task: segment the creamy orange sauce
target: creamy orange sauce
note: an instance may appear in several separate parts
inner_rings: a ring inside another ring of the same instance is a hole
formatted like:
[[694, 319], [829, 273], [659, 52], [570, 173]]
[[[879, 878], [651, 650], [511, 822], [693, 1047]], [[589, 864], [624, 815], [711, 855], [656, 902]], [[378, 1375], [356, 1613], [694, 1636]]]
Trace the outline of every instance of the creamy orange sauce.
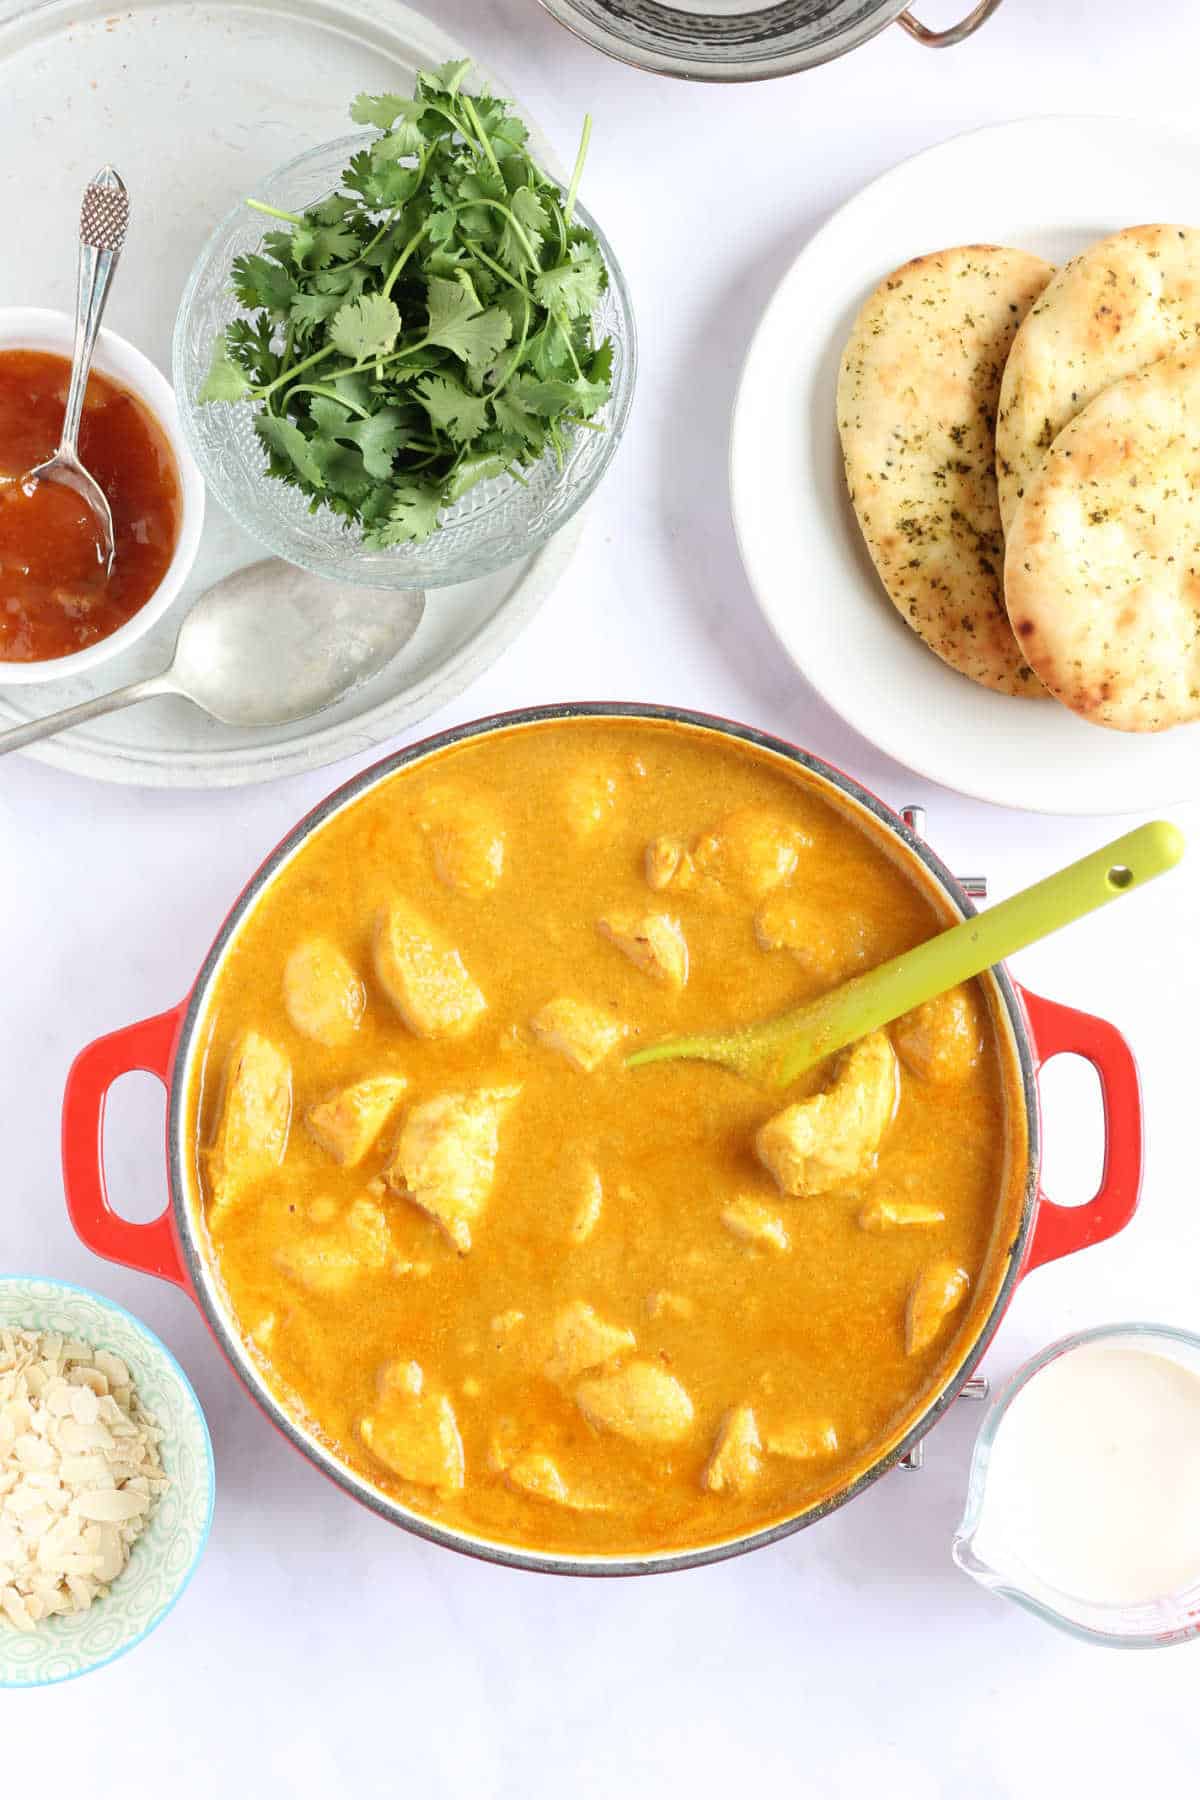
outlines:
[[[321, 828], [265, 892], [239, 931], [212, 989], [189, 1101], [198, 1197], [227, 1299], [273, 1391], [354, 1470], [425, 1517], [500, 1542], [553, 1551], [614, 1555], [691, 1548], [765, 1527], [835, 1494], [899, 1439], [966, 1355], [995, 1299], [1019, 1216], [1025, 1165], [1024, 1123], [1012, 1057], [979, 984], [965, 996], [975, 1062], [952, 1080], [924, 1079], [901, 1061], [897, 1111], [865, 1168], [830, 1191], [805, 1198], [784, 1194], [754, 1151], [756, 1133], [789, 1102], [830, 1087], [842, 1062], [824, 1065], [783, 1096], [696, 1062], [626, 1070], [624, 1052], [662, 1037], [766, 1016], [922, 940], [951, 919], [947, 902], [870, 827], [783, 759], [705, 731], [655, 723], [582, 720], [517, 728], [455, 746], [394, 776]], [[436, 1217], [385, 1178], [413, 1111], [447, 1094], [516, 1089], [498, 1125], [494, 1177], [463, 1252]], [[692, 1417], [671, 1442], [644, 1442], [596, 1421], [586, 1384], [552, 1377], [556, 1318], [580, 1301], [634, 1342], [607, 1366], [652, 1365], [684, 1390]], [[383, 988], [375, 954], [378, 916], [400, 898], [454, 949], [487, 1006], [461, 1037], [417, 1036]], [[290, 1072], [291, 1114], [283, 1158], [235, 1180], [224, 1103], [247, 1030], [268, 1041]], [[305, 1116], [345, 1085], [383, 1073], [404, 1078], [404, 1091], [361, 1163], [339, 1167]], [[285, 971], [297, 947], [318, 938], [338, 947], [357, 984], [331, 1043], [316, 1043], [285, 1000]], [[748, 894], [732, 862], [701, 846], [746, 808], [780, 822], [804, 847], [771, 893]], [[407, 1479], [367, 1447], [362, 1421], [413, 1420], [429, 1435], [451, 1416], [461, 1444], [462, 1484]], [[602, 915], [669, 913], [687, 941], [687, 985], [655, 979], [596, 928]], [[538, 1036], [529, 1021], [562, 995], [592, 1005], [627, 1035], [586, 1073]], [[945, 1265], [964, 1273], [970, 1292], [923, 1349], [905, 1345], [911, 1293], [923, 1271]], [[384, 1240], [335, 1292], [297, 1279], [297, 1254], [351, 1255], [350, 1209], [362, 1201], [383, 1219]], [[447, 810], [499, 825], [503, 866], [472, 885], [436, 825]], [[733, 1409], [750, 1409], [761, 1449], [744, 1484], [713, 1485], [713, 1453]], [[668, 833], [718, 875], [655, 891], [647, 883], [646, 846]], [[939, 1222], [891, 1230], [863, 1226], [870, 1205], [900, 1200], [941, 1211]], [[776, 1220], [787, 1247], [732, 1229], [725, 1215]], [[578, 1229], [591, 1175], [602, 1195], [589, 1231]], [[810, 1455], [770, 1449], [809, 1432]], [[549, 1462], [567, 1498], [539, 1492]], [[763, 948], [764, 920], [794, 947]], [[422, 1397], [398, 1391], [417, 1364]]]

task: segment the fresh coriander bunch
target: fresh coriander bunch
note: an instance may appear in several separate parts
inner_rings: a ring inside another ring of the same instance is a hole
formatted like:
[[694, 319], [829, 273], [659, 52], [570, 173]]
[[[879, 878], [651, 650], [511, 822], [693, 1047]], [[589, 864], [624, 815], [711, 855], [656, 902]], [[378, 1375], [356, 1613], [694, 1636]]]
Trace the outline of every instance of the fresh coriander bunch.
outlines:
[[604, 429], [595, 418], [611, 395], [612, 344], [595, 338], [592, 319], [609, 278], [596, 236], [575, 221], [575, 199], [591, 129], [586, 119], [571, 184], [565, 194], [528, 155], [526, 129], [506, 100], [463, 91], [470, 63], [461, 61], [418, 75], [412, 98], [359, 96], [350, 116], [379, 134], [344, 170], [340, 189], [299, 215], [247, 202], [278, 221], [255, 254], [240, 255], [232, 265], [232, 289], [245, 313], [218, 335], [199, 401], [249, 402], [260, 407], [254, 426], [267, 451], [269, 473], [359, 527], [370, 549], [422, 541], [438, 528], [439, 514], [480, 481], [506, 473], [517, 477], [547, 454], [562, 462], [573, 431]]

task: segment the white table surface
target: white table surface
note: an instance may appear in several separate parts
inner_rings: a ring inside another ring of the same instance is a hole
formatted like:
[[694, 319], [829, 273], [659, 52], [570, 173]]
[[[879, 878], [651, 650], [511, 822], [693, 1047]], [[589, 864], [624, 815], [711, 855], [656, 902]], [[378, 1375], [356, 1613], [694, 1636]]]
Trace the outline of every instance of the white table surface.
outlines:
[[[1200, 1648], [1133, 1657], [1076, 1644], [974, 1586], [948, 1560], [978, 1411], [963, 1402], [929, 1440], [922, 1474], [894, 1473], [825, 1524], [744, 1560], [645, 1582], [564, 1582], [482, 1566], [418, 1542], [358, 1509], [278, 1440], [234, 1381], [183, 1293], [97, 1261], [76, 1242], [63, 1211], [57, 1141], [60, 1092], [71, 1055], [89, 1039], [179, 998], [239, 884], [295, 817], [359, 764], [228, 795], [156, 794], [98, 786], [13, 758], [0, 772], [0, 1105], [6, 1173], [0, 1209], [0, 1264], [94, 1284], [143, 1316], [179, 1354], [208, 1410], [220, 1488], [211, 1544], [190, 1592], [155, 1636], [126, 1659], [67, 1688], [0, 1695], [0, 1793], [45, 1798], [411, 1795], [489, 1800], [769, 1793], [823, 1800], [974, 1800], [1195, 1789]], [[596, 118], [585, 196], [618, 245], [640, 310], [644, 375], [633, 421], [572, 570], [527, 636], [433, 728], [506, 706], [565, 697], [644, 698], [708, 708], [783, 733], [846, 766], [891, 802], [926, 804], [934, 843], [960, 871], [989, 873], [996, 898], [1110, 836], [1109, 822], [1022, 817], [939, 792], [880, 756], [823, 707], [778, 651], [746, 588], [729, 523], [725, 477], [726, 418], [750, 328], [786, 263], [833, 207], [901, 156], [975, 124], [1038, 111], [1180, 113], [1194, 105], [1200, 10], [1181, 0], [1008, 0], [975, 41], [935, 56], [892, 29], [847, 60], [791, 81], [743, 89], [689, 88], [627, 71], [572, 41], [529, 0], [443, 0], [437, 15], [508, 78], [568, 156], [584, 108]], [[1128, 1317], [1200, 1325], [1200, 1250], [1195, 1169], [1198, 847], [1190, 868], [1016, 963], [1026, 983], [1119, 1022], [1140, 1056], [1148, 1101], [1150, 1156], [1141, 1213], [1121, 1239], [1034, 1274], [1020, 1290], [984, 1366], [994, 1379], [1068, 1329]], [[162, 1205], [161, 1096], [147, 1077], [118, 1089], [110, 1113], [110, 1180], [131, 1215], [150, 1218]], [[1047, 1188], [1080, 1199], [1099, 1156], [1094, 1102], [1080, 1064], [1060, 1063], [1047, 1079]], [[966, 5], [926, 0], [922, 12], [942, 23]], [[1200, 808], [1175, 813], [1196, 834]]]

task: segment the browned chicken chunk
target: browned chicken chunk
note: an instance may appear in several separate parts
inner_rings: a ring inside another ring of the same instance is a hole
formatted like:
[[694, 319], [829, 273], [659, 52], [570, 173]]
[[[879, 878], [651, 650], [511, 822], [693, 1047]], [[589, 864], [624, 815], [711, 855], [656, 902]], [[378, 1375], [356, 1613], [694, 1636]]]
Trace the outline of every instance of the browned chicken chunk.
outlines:
[[453, 1406], [446, 1396], [426, 1393], [419, 1365], [408, 1364], [409, 1378], [386, 1381], [378, 1409], [359, 1420], [359, 1434], [372, 1455], [403, 1480], [447, 1494], [461, 1493], [464, 1485], [465, 1463], [463, 1447]]
[[777, 1252], [787, 1251], [790, 1247], [790, 1240], [784, 1221], [776, 1211], [751, 1197], [740, 1197], [726, 1205], [721, 1214], [721, 1220], [728, 1231], [743, 1242]]
[[465, 968], [460, 953], [435, 932], [406, 901], [394, 900], [378, 916], [375, 940], [375, 968], [383, 990], [413, 1033], [422, 1038], [459, 1037], [469, 1032], [486, 1010], [485, 998]]
[[492, 1188], [499, 1145], [499, 1126], [521, 1090], [515, 1085], [444, 1094], [415, 1106], [405, 1118], [390, 1164], [383, 1174], [388, 1185], [435, 1218], [461, 1253], [471, 1250], [472, 1230], [482, 1213]]
[[882, 1197], [869, 1200], [859, 1212], [858, 1221], [861, 1228], [869, 1232], [880, 1233], [904, 1228], [935, 1225], [944, 1222], [945, 1214], [940, 1208], [926, 1203], [900, 1200], [892, 1197]]
[[807, 1461], [836, 1454], [839, 1446], [838, 1433], [832, 1421], [816, 1419], [797, 1419], [781, 1424], [767, 1434], [766, 1446], [769, 1453], [790, 1460]]
[[757, 1155], [785, 1193], [801, 1196], [819, 1196], [871, 1170], [881, 1139], [894, 1114], [898, 1096], [898, 1075], [895, 1055], [885, 1032], [874, 1032], [854, 1045], [845, 1054], [831, 1085], [821, 1093], [790, 1105], [762, 1126], [754, 1142]]
[[562, 997], [545, 1004], [530, 1021], [533, 1032], [541, 1043], [562, 1055], [580, 1072], [591, 1073], [625, 1035], [625, 1027], [605, 1009], [566, 997]]
[[484, 797], [463, 788], [448, 785], [425, 794], [417, 822], [430, 843], [435, 871], [443, 885], [473, 898], [491, 893], [498, 885], [504, 870], [505, 835], [492, 804]]
[[690, 1397], [682, 1385], [659, 1364], [639, 1360], [580, 1379], [575, 1389], [576, 1403], [591, 1424], [642, 1445], [668, 1445], [680, 1442], [692, 1431], [695, 1411]]
[[307, 1126], [314, 1139], [339, 1165], [355, 1167], [371, 1149], [388, 1118], [407, 1086], [406, 1078], [399, 1075], [380, 1075], [365, 1078], [339, 1091], [328, 1099], [311, 1107], [306, 1116]]
[[365, 987], [343, 952], [327, 937], [317, 936], [300, 943], [291, 952], [284, 967], [283, 986], [285, 1007], [292, 1023], [300, 1033], [327, 1047], [343, 1046], [352, 1040], [360, 1025], [366, 1001]]
[[865, 969], [872, 936], [866, 915], [849, 907], [831, 908], [808, 895], [784, 889], [765, 900], [755, 917], [755, 935], [762, 950], [788, 950], [806, 975], [822, 989], [834, 986]]
[[600, 1367], [637, 1346], [633, 1331], [603, 1321], [590, 1304], [576, 1300], [560, 1309], [554, 1320], [551, 1353], [544, 1370], [547, 1378], [558, 1385], [567, 1386], [582, 1374]]
[[747, 1405], [732, 1408], [721, 1422], [711, 1455], [702, 1475], [702, 1485], [706, 1490], [716, 1493], [728, 1492], [738, 1494], [745, 1492], [753, 1485], [761, 1470], [762, 1446], [754, 1411]]
[[691, 857], [698, 876], [746, 900], [757, 901], [789, 880], [795, 873], [804, 852], [812, 847], [812, 838], [804, 829], [766, 807], [747, 805], [730, 812], [692, 845]]
[[930, 1346], [939, 1335], [947, 1319], [962, 1303], [968, 1293], [970, 1283], [968, 1274], [950, 1259], [939, 1259], [928, 1265], [918, 1276], [909, 1292], [905, 1320], [905, 1338], [908, 1355], [917, 1354]]
[[211, 1195], [209, 1218], [214, 1224], [221, 1213], [237, 1199], [248, 1184], [278, 1168], [283, 1161], [289, 1135], [292, 1101], [291, 1065], [287, 1056], [259, 1032], [249, 1030], [235, 1043], [229, 1061], [222, 1104], [214, 1142], [205, 1155]]
[[960, 986], [913, 1009], [894, 1024], [892, 1034], [896, 1049], [907, 1067], [921, 1079], [937, 1083], [951, 1083], [963, 1080], [979, 1059], [983, 1048], [983, 1033], [973, 997], [964, 987]]
[[685, 987], [688, 977], [688, 949], [681, 925], [675, 917], [661, 913], [638, 914], [622, 912], [612, 914], [598, 920], [598, 930], [643, 972], [677, 990]]

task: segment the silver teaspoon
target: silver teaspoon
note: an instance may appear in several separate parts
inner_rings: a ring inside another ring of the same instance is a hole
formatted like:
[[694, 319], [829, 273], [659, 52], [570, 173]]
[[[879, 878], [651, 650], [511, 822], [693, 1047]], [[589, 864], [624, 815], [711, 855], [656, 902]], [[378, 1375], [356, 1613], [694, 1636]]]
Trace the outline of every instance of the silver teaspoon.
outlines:
[[81, 209], [75, 331], [71, 376], [59, 446], [53, 455], [20, 478], [21, 486], [28, 491], [42, 481], [66, 485], [83, 499], [94, 515], [99, 531], [99, 553], [107, 575], [111, 571], [115, 547], [113, 522], [109, 503], [100, 485], [82, 463], [78, 453], [78, 437], [97, 336], [112, 280], [125, 240], [129, 217], [129, 197], [120, 176], [108, 165], [86, 186]]
[[413, 636], [424, 614], [425, 593], [336, 585], [275, 558], [248, 566], [219, 581], [198, 599], [181, 625], [171, 663], [162, 673], [45, 717], [0, 733], [0, 755], [153, 696], [182, 695], [223, 724], [246, 728], [286, 725], [317, 713], [381, 670]]

